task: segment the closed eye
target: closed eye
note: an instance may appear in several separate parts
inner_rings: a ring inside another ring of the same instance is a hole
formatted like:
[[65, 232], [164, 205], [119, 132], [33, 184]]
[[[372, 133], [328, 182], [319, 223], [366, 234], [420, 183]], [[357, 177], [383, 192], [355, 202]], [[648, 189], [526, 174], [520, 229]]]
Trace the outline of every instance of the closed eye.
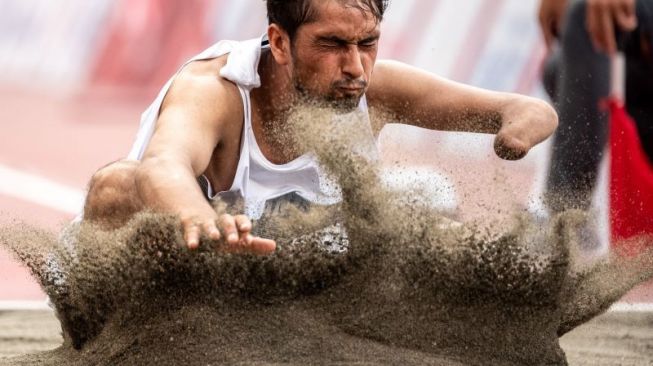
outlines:
[[367, 39], [360, 42], [359, 41], [359, 46], [366, 47], [372, 47], [376, 46], [378, 42], [378, 38], [370, 38], [372, 39]]
[[322, 37], [318, 39], [318, 44], [323, 46], [330, 47], [340, 47], [347, 46], [348, 42], [345, 40], [333, 37]]

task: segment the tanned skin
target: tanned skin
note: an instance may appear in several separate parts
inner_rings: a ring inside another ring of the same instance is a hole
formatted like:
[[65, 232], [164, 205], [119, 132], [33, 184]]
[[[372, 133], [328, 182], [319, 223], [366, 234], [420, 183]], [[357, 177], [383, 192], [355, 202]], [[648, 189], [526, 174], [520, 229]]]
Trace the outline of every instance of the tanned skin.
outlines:
[[[551, 107], [542, 101], [525, 96], [487, 91], [448, 81], [431, 74], [397, 62], [376, 62], [380, 27], [374, 16], [341, 0], [322, 0], [313, 3], [317, 16], [314, 21], [300, 26], [293, 40], [276, 23], [268, 27], [270, 50], [263, 52], [259, 68], [262, 86], [252, 91], [252, 121], [255, 137], [265, 157], [275, 164], [283, 164], [297, 158], [298, 152], [293, 153], [273, 140], [264, 138], [266, 131], [284, 124], [287, 112], [300, 96], [329, 101], [352, 107], [356, 106], [362, 96], [366, 94], [372, 118], [393, 115], [406, 123], [432, 129], [496, 134], [495, 152], [504, 159], [518, 159], [553, 133], [557, 125], [557, 115]], [[142, 203], [142, 207], [180, 215], [186, 242], [190, 248], [197, 248], [201, 234], [226, 242], [222, 247], [227, 251], [264, 254], [275, 251], [275, 241], [250, 235], [252, 224], [246, 216], [217, 215], [198, 187], [196, 177], [205, 173], [216, 191], [227, 191], [232, 185], [238, 163], [243, 125], [243, 103], [236, 85], [218, 76], [226, 62], [228, 55], [216, 59], [191, 63], [177, 77], [164, 101], [154, 135], [140, 163], [132, 163], [130, 170], [134, 177], [133, 201]]]

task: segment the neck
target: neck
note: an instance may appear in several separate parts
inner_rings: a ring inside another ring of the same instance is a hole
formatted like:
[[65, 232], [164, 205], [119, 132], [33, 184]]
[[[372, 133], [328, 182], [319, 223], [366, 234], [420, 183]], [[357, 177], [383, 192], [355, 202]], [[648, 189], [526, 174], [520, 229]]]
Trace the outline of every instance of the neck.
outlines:
[[292, 79], [286, 68], [276, 63], [270, 52], [263, 51], [258, 70], [261, 80], [261, 87], [252, 90], [253, 128], [261, 149], [267, 159], [274, 163], [285, 163], [294, 159], [300, 155], [293, 146], [291, 135], [287, 129], [287, 122], [288, 114], [296, 99], [293, 92]]
[[277, 64], [269, 51], [263, 51], [258, 71], [261, 79], [261, 87], [252, 91], [252, 96], [263, 102], [257, 108], [265, 118], [266, 122], [279, 122], [285, 119], [287, 112], [294, 103], [295, 98], [294, 96], [291, 77], [286, 69], [282, 66]]

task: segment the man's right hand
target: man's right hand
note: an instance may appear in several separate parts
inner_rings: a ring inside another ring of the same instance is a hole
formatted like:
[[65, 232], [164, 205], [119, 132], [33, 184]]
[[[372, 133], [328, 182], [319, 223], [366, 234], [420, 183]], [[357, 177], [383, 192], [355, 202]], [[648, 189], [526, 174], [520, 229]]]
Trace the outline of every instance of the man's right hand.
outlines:
[[[219, 243], [218, 250], [241, 253], [266, 254], [273, 252], [276, 246], [275, 241], [251, 236], [252, 223], [246, 216], [218, 215], [198, 185], [197, 177], [206, 172], [215, 156], [217, 146], [223, 146], [225, 141], [241, 136], [242, 125], [234, 122], [244, 120], [242, 99], [237, 86], [224, 78], [216, 78], [214, 73], [226, 64], [227, 57], [221, 57], [214, 60], [194, 62], [186, 66], [176, 77], [162, 104], [155, 129], [135, 174], [135, 183], [144, 207], [159, 212], [179, 215], [183, 228], [185, 244], [191, 249], [198, 248], [201, 237], [205, 236]], [[224, 159], [239, 158], [228, 152], [229, 157]]]
[[219, 216], [213, 212], [208, 212], [204, 214], [182, 213], [181, 218], [183, 229], [185, 242], [189, 249], [193, 250], [199, 247], [200, 238], [203, 234], [212, 240], [221, 242], [220, 250], [232, 253], [246, 253], [262, 255], [273, 253], [276, 248], [275, 241], [254, 236], [251, 234], [252, 226], [251, 222], [247, 216], [243, 215], [234, 216], [226, 214]]

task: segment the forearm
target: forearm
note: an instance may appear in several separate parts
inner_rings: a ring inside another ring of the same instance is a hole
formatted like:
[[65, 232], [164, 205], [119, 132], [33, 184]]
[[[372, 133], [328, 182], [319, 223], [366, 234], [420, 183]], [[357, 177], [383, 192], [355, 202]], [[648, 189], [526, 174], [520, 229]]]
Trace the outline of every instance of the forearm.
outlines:
[[425, 128], [444, 131], [465, 132], [496, 134], [501, 128], [505, 106], [512, 102], [509, 94], [488, 91], [462, 85], [453, 84], [443, 93], [433, 93], [441, 97], [430, 96], [431, 101], [423, 101], [421, 106], [414, 110], [423, 112], [414, 113], [411, 117], [412, 123]]
[[196, 180], [195, 174], [191, 168], [173, 160], [168, 160], [164, 158], [149, 158], [142, 162], [136, 174], [136, 187], [145, 207], [157, 211], [172, 213], [182, 215], [185, 211], [202, 212], [206, 215], [216, 215], [201, 190]]
[[521, 132], [528, 133], [528, 142], [533, 145], [543, 141], [554, 131], [557, 125], [557, 119], [555, 111], [545, 102], [538, 99], [516, 94], [490, 91], [459, 85], [451, 88], [448, 95], [430, 103], [425, 101], [421, 107], [412, 110], [417, 111], [428, 111], [432, 113], [414, 112], [406, 118], [406, 123], [415, 124], [421, 127], [438, 130], [448, 131], [496, 134], [507, 127], [518, 128]]
[[402, 123], [435, 130], [488, 133], [497, 133], [501, 127], [502, 109], [512, 100], [514, 95], [486, 90], [451, 81], [408, 65], [391, 61], [379, 62], [375, 73], [375, 77], [368, 94], [368, 102], [389, 119]]
[[508, 98], [504, 104], [500, 107], [501, 123], [501, 127], [499, 133], [510, 132], [512, 136], [521, 139], [531, 147], [536, 145], [542, 142], [552, 135], [558, 125], [558, 117], [556, 112], [551, 105], [544, 101], [536, 98], [513, 94], [508, 94]]
[[495, 142], [495, 151], [501, 158], [513, 160], [523, 158], [531, 148], [548, 138], [557, 128], [558, 118], [554, 109], [547, 103], [538, 99], [516, 94], [502, 93], [487, 91], [477, 91], [467, 95], [461, 94], [448, 100], [452, 107], [445, 110], [440, 120], [424, 120], [428, 123], [421, 127], [434, 128], [449, 131], [484, 133], [496, 135]]
[[190, 249], [199, 248], [201, 235], [205, 235], [210, 239], [215, 241], [222, 240], [224, 245], [220, 248], [229, 252], [240, 253], [267, 254], [275, 251], [276, 245], [273, 240], [252, 236], [250, 232], [252, 228], [250, 220], [244, 215], [233, 216], [225, 214], [219, 216], [205, 198], [196, 180], [195, 173], [189, 165], [172, 159], [168, 160], [160, 158], [149, 158], [143, 160], [136, 173], [136, 185], [145, 207], [156, 211], [178, 215], [181, 220], [185, 242]]
[[368, 101], [371, 106], [390, 117], [386, 119], [430, 129], [439, 130], [496, 134], [495, 150], [500, 157], [507, 159], [518, 159], [524, 156], [531, 148], [551, 135], [557, 126], [558, 120], [557, 115], [551, 106], [540, 100], [516, 94], [504, 93], [480, 89], [444, 79], [430, 73], [396, 62], [381, 62], [375, 69], [375, 78], [368, 91]]

